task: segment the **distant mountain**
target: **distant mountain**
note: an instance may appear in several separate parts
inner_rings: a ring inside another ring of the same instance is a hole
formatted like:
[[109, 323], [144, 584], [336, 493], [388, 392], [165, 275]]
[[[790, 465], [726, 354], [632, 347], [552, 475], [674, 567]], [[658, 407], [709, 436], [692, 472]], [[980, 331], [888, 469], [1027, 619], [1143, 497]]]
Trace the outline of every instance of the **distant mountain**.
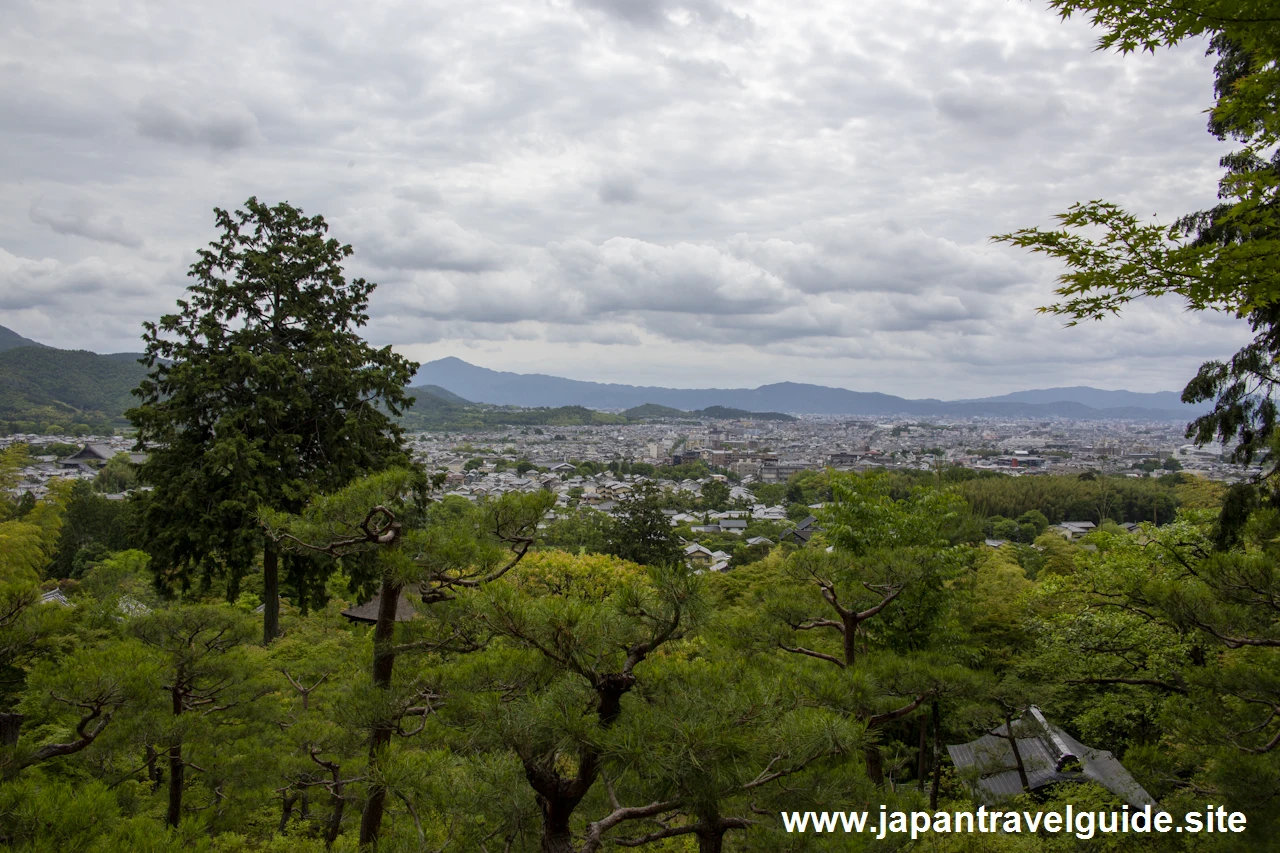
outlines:
[[652, 403], [647, 403], [626, 410], [621, 414], [629, 420], [639, 420], [691, 418], [740, 419], [774, 421], [794, 421], [798, 419], [793, 416], [776, 412], [754, 412], [721, 406], [713, 406], [699, 410], [687, 411]]
[[622, 414], [629, 419], [634, 420], [672, 418], [684, 418], [689, 416], [688, 412], [671, 407], [650, 403], [646, 403], [625, 410]]
[[[650, 403], [684, 411], [720, 406], [749, 411], [868, 416], [1002, 417], [1019, 418], [1060, 417], [1100, 419], [1189, 420], [1197, 410], [1168, 402], [1173, 392], [1115, 397], [1106, 396], [1133, 393], [1078, 389], [1018, 392], [1003, 398], [949, 402], [933, 399], [913, 400], [875, 392], [862, 392], [794, 382], [775, 383], [752, 389], [679, 389], [579, 381], [541, 374], [522, 374], [489, 370], [452, 357], [425, 363], [416, 375], [419, 381], [435, 384], [471, 400], [498, 405], [539, 406], [583, 406], [602, 409], [628, 409]], [[1095, 392], [1097, 403], [1116, 401], [1115, 405], [1091, 405], [1078, 399], [1086, 392]], [[1060, 399], [1048, 400], [1033, 396], [1043, 394]]]
[[1179, 392], [1165, 391], [1144, 393], [1121, 390], [1105, 390], [1084, 386], [1068, 387], [1021, 391], [998, 396], [958, 401], [983, 403], [1002, 402], [1045, 404], [1064, 402], [1076, 402], [1096, 409], [1136, 407], [1177, 411], [1185, 409], [1189, 412], [1208, 411], [1212, 406], [1207, 403], [1192, 406], [1182, 403]]
[[786, 421], [793, 422], [798, 420], [795, 416], [777, 412], [755, 412], [717, 405], [694, 411], [691, 415], [700, 416], [705, 418], [724, 419], [761, 420], [768, 421]]
[[409, 430], [478, 430], [501, 426], [569, 426], [622, 424], [628, 422], [625, 417], [592, 410], [581, 406], [514, 408], [475, 403], [437, 386], [424, 385], [407, 388], [407, 393], [415, 399], [414, 405], [404, 412], [400, 420], [403, 427]]
[[42, 431], [50, 428], [69, 429], [77, 425], [99, 428], [124, 425], [123, 412], [136, 403], [130, 392], [145, 377], [146, 369], [137, 362], [138, 355], [105, 356], [81, 350], [63, 350], [34, 344], [0, 351], [0, 427], [12, 432]]
[[407, 393], [411, 396], [419, 396], [426, 394], [457, 405], [466, 406], [474, 405], [473, 402], [458, 395], [438, 385], [423, 385], [408, 388]]
[[19, 347], [31, 346], [42, 347], [46, 345], [24, 337], [6, 327], [0, 326], [0, 352]]

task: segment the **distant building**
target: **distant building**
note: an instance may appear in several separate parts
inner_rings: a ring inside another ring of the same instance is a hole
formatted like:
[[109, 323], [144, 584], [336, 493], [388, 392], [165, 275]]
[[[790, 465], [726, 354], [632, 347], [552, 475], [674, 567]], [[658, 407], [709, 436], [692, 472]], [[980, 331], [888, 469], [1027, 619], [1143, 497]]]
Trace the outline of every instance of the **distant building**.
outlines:
[[703, 546], [695, 544], [690, 544], [684, 550], [684, 556], [690, 565], [710, 566], [714, 561], [713, 554], [710, 550]]
[[1097, 527], [1093, 522], [1087, 521], [1067, 521], [1047, 528], [1069, 540], [1075, 540], [1094, 531]]
[[[366, 624], [376, 624], [381, 603], [380, 594], [375, 594], [371, 599], [363, 604], [341, 611], [341, 615], [354, 622]], [[409, 622], [416, 616], [416, 610], [414, 605], [407, 596], [405, 591], [401, 591], [397, 605], [395, 622]]]
[[821, 532], [822, 528], [816, 526], [817, 518], [810, 515], [797, 524], [795, 528], [786, 531], [780, 536], [780, 541], [790, 541], [798, 545], [806, 545], [816, 532]]
[[[1012, 722], [1013, 738], [1008, 737], [1008, 727], [1003, 724], [977, 740], [961, 745], [948, 745], [947, 749], [957, 769], [972, 782], [976, 795], [990, 803], [1025, 793], [1031, 793], [1062, 782], [1094, 782], [1136, 808], [1156, 804], [1154, 800], [1110, 752], [1091, 748], [1074, 739], [1062, 729], [1049, 723], [1037, 707], [1031, 706], [1023, 716]], [[1028, 785], [1024, 789], [1017, 768], [1020, 757]]]

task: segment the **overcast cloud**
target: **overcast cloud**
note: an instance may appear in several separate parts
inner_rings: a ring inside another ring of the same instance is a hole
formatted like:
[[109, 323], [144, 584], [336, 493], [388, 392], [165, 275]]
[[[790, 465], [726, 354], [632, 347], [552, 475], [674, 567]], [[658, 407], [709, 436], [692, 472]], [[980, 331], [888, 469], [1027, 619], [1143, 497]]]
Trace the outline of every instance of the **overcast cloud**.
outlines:
[[325, 215], [334, 236], [355, 246], [349, 272], [376, 280], [368, 338], [423, 361], [452, 354], [490, 368], [640, 384], [746, 386], [788, 380], [950, 399], [1071, 383], [1138, 390], [1180, 389], [1202, 360], [1227, 356], [1249, 337], [1241, 321], [1185, 313], [1177, 302], [1137, 303], [1123, 318], [1071, 329], [1043, 315], [1058, 268], [989, 240], [990, 234], [1043, 223], [1078, 199], [1108, 198], [1164, 220], [1213, 204], [1222, 146], [1204, 131], [1213, 67], [1199, 42], [1153, 56], [1120, 57], [1093, 51], [1096, 35], [1081, 21], [1062, 23], [1039, 2], [925, 0], [775, 3], [758, 0], [596, 0], [155, 3], [144, 0], [7, 0], [0, 24], [0, 324], [51, 345], [107, 351], [139, 350], [140, 324], [174, 307], [196, 248], [214, 238], [212, 207], [235, 207], [251, 195]]

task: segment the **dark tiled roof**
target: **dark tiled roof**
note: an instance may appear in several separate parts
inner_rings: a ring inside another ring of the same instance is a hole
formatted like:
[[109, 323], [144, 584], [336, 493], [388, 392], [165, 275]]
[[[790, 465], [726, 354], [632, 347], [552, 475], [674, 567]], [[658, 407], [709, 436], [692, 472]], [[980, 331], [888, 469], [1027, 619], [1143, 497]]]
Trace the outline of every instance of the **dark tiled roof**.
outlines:
[[[381, 603], [380, 594], [375, 594], [369, 601], [341, 612], [342, 615], [353, 621], [374, 625], [377, 621], [379, 608]], [[415, 618], [416, 612], [413, 602], [407, 597], [406, 593], [402, 591], [397, 605], [396, 622], [406, 622]]]
[[[1153, 799], [1111, 753], [1086, 746], [1073, 738], [1063, 730], [1047, 722], [1039, 710], [1033, 706], [1026, 715], [1014, 722], [1013, 728], [1030, 789], [1034, 791], [1054, 783], [1093, 781], [1135, 807], [1156, 803]], [[975, 774], [975, 784], [984, 799], [997, 800], [1023, 793], [1012, 749], [1003, 725], [969, 744], [946, 746], [957, 769]]]

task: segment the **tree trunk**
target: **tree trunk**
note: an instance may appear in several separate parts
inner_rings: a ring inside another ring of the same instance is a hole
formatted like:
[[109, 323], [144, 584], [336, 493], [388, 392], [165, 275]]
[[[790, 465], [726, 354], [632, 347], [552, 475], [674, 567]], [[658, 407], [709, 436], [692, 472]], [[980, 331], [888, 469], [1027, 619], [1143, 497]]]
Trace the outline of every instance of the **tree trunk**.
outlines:
[[151, 785], [151, 789], [153, 793], [159, 790], [163, 782], [163, 771], [158, 763], [159, 753], [149, 743], [145, 749], [144, 757], [146, 762], [147, 775]]
[[[375, 688], [385, 690], [391, 686], [395, 658], [393, 647], [396, 613], [402, 585], [393, 581], [390, 576], [385, 576], [381, 585], [378, 618], [375, 626], [372, 677]], [[385, 785], [376, 779], [380, 760], [391, 741], [393, 726], [388, 720], [378, 721], [370, 736], [369, 760], [370, 774], [374, 778], [362, 816], [359, 841], [360, 846], [372, 846], [377, 841], [384, 812], [387, 792]]]
[[336, 786], [332, 801], [332, 808], [325, 834], [326, 850], [332, 847], [340, 833], [345, 807], [345, 799], [340, 792], [340, 786]]
[[864, 747], [864, 754], [868, 776], [873, 783], [878, 786], [883, 786], [884, 780], [883, 755], [878, 745], [871, 744]]
[[344, 815], [346, 800], [344, 793], [345, 784], [341, 778], [339, 768], [335, 765], [330, 765], [332, 782], [330, 803], [331, 807], [330, 814], [326, 822], [324, 838], [327, 850], [331, 848], [340, 834], [342, 822]]
[[[170, 774], [168, 796], [167, 824], [172, 827], [176, 827], [180, 824], [185, 765], [182, 756], [182, 743], [180, 735], [174, 735], [177, 739], [168, 749], [169, 770]], [[184, 695], [181, 689], [176, 685], [182, 682], [184, 673], [180, 667], [175, 679], [175, 686], [171, 689], [172, 711], [175, 718], [184, 712]]]
[[303, 617], [308, 616], [310, 612], [310, 592], [308, 562], [302, 558], [295, 555], [291, 557], [291, 568], [297, 580], [297, 602]]
[[268, 541], [265, 546], [263, 554], [263, 565], [264, 585], [263, 602], [264, 606], [263, 617], [264, 645], [269, 645], [279, 636], [279, 555], [274, 542]]
[[698, 843], [698, 853], [722, 853], [725, 830], [711, 829], [699, 831], [695, 833]]
[[544, 853], [575, 853], [575, 847], [569, 825], [569, 817], [572, 812], [563, 815], [563, 820], [549, 816], [547, 807], [544, 803], [544, 831], [542, 836], [540, 850]]
[[0, 745], [7, 746], [13, 746], [17, 744], [19, 738], [21, 726], [24, 720], [24, 715], [16, 713], [0, 713]]
[[293, 811], [294, 805], [298, 798], [298, 795], [285, 795], [282, 800], [282, 812], [278, 830], [282, 834], [286, 828]]
[[852, 667], [856, 659], [856, 644], [859, 622], [855, 614], [842, 615], [843, 633], [843, 659], [846, 667]]
[[176, 743], [168, 749], [170, 777], [169, 781], [167, 823], [170, 827], [177, 827], [180, 823], [184, 780], [184, 766], [181, 743]]
[[932, 753], [933, 770], [930, 794], [930, 811], [937, 811], [940, 784], [941, 764], [941, 731], [939, 702], [932, 702], [931, 713], [933, 734]]
[[928, 744], [927, 734], [928, 726], [928, 718], [922, 714], [919, 719], [917, 757], [917, 791], [923, 792], [928, 769], [928, 754], [927, 750]]
[[578, 771], [574, 778], [567, 780], [562, 778], [556, 770], [530, 763], [525, 763], [525, 775], [536, 793], [536, 799], [542, 815], [542, 831], [540, 848], [543, 853], [572, 853], [575, 849], [570, 828], [572, 815], [599, 774], [595, 754], [585, 749], [579, 756]]

